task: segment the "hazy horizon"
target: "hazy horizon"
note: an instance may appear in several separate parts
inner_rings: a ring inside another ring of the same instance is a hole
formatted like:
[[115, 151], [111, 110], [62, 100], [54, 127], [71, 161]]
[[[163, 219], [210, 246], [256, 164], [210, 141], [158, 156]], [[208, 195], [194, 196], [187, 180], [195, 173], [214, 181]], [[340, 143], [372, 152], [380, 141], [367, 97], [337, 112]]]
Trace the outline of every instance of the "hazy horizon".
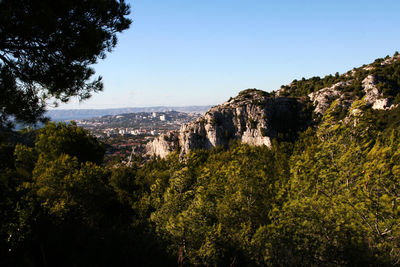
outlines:
[[178, 108], [195, 107], [199, 107], [214, 106], [212, 105], [190, 105], [176, 106], [161, 105], [157, 106], [126, 106], [107, 108], [108, 107], [102, 108], [85, 108], [75, 107], [77, 108], [65, 106], [61, 107], [54, 108], [48, 108], [47, 111], [70, 110], [95, 110], [114, 109], [139, 109], [144, 108], [142, 109], [149, 108]]

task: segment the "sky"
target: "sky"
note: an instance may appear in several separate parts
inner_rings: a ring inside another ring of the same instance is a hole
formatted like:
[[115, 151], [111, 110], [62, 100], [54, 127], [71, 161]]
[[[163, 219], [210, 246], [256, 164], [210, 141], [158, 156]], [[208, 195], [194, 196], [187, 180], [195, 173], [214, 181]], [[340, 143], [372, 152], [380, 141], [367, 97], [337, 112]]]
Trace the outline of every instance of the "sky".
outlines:
[[106, 59], [93, 66], [97, 75], [103, 76], [104, 91], [93, 95], [91, 99], [81, 102], [73, 98], [69, 103], [60, 105], [59, 109], [78, 109], [166, 106], [217, 105], [235, 96], [241, 91], [248, 88], [255, 88], [267, 91], [277, 90], [281, 85], [290, 83], [292, 80], [345, 72], [361, 65], [371, 63], [374, 59], [391, 55], [400, 50], [400, 23], [399, 16], [400, 0], [334, 0], [200, 0], [133, 0], [128, 2], [131, 6], [130, 17], [133, 21], [130, 28], [118, 36], [118, 43], [113, 52], [107, 55]]

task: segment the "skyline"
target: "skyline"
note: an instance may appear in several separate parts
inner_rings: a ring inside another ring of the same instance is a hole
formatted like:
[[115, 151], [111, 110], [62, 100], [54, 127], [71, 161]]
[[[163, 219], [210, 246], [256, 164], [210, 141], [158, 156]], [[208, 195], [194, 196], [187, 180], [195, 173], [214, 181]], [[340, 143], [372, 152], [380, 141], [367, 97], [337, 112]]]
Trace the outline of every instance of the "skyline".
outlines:
[[104, 91], [94, 95], [88, 100], [78, 104], [75, 98], [68, 104], [61, 104], [58, 109], [89, 109], [160, 106], [216, 105], [222, 103], [246, 88], [255, 88], [267, 91], [277, 90], [281, 85], [290, 83], [294, 79], [309, 78], [313, 76], [323, 76], [337, 72], [342, 73], [365, 64], [371, 63], [374, 59], [391, 55], [399, 49], [400, 35], [396, 14], [400, 3], [395, 1], [353, 1], [349, 3], [345, 1], [308, 1], [300, 3], [295, 1], [257, 1], [221, 0], [216, 3], [212, 1], [149, 1], [138, 0], [130, 2], [133, 22], [129, 30], [119, 35], [117, 46], [111, 54], [94, 66], [97, 75], [102, 75], [104, 83]]

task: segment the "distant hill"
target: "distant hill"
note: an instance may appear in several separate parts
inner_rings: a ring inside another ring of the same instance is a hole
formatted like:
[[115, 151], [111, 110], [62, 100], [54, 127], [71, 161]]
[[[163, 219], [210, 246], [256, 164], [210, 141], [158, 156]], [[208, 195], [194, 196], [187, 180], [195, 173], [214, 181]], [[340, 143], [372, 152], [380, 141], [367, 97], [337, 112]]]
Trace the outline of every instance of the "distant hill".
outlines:
[[174, 107], [159, 106], [155, 107], [136, 107], [124, 108], [102, 109], [75, 109], [55, 110], [51, 110], [47, 111], [46, 116], [50, 117], [53, 121], [72, 120], [85, 119], [94, 117], [98, 117], [108, 115], [115, 115], [127, 113], [150, 112], [160, 112], [173, 111], [184, 112], [188, 113], [191, 112], [200, 113], [204, 113], [211, 108], [211, 104], [210, 106], [196, 106]]

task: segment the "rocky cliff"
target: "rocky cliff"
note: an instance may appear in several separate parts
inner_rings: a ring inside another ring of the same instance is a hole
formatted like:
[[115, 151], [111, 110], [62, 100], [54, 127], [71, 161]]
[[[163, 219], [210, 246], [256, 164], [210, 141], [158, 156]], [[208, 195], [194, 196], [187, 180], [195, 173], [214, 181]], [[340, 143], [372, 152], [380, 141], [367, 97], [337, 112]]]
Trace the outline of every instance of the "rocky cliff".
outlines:
[[179, 131], [170, 132], [157, 138], [146, 146], [147, 154], [164, 157], [172, 151], [179, 150], [181, 157], [193, 149], [209, 149], [220, 145], [225, 146], [233, 139], [238, 139], [245, 143], [258, 146], [263, 145], [270, 146], [272, 138], [290, 139], [300, 130], [305, 129], [311, 122], [311, 114], [314, 113], [314, 119], [323, 116], [326, 110], [334, 103], [339, 109], [340, 119], [345, 119], [347, 112], [355, 100], [361, 100], [365, 106], [375, 110], [387, 110], [396, 107], [400, 104], [400, 54], [396, 53], [393, 57], [387, 57], [383, 59], [378, 59], [373, 63], [352, 70], [341, 75], [329, 75], [323, 78], [313, 77], [309, 79], [295, 80], [291, 83], [274, 92], [270, 93], [254, 89], [250, 89], [240, 92], [238, 96], [210, 109], [204, 116], [193, 122], [183, 125]]
[[250, 89], [240, 92], [238, 96], [220, 105], [211, 108], [204, 116], [193, 122], [183, 125], [179, 131], [173, 131], [159, 137], [148, 144], [146, 148], [149, 155], [156, 155], [164, 158], [169, 152], [179, 149], [181, 156], [193, 149], [209, 149], [220, 145], [225, 146], [233, 139], [240, 139], [241, 142], [253, 145], [263, 145], [270, 146], [272, 137], [273, 139], [288, 133], [288, 129], [295, 131], [305, 125], [308, 121], [304, 118], [302, 110], [306, 107], [301, 99], [284, 97], [274, 97], [261, 90]]

